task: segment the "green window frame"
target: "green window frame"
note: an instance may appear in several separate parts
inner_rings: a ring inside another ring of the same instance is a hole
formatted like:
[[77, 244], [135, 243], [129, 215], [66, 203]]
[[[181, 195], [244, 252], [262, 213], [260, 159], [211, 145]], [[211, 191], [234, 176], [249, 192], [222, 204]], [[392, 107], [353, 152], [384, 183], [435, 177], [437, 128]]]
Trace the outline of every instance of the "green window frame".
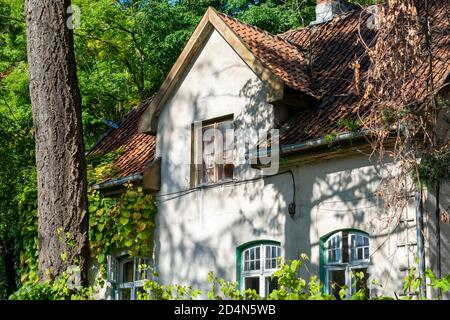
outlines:
[[[259, 257], [260, 261], [259, 265], [261, 272], [258, 276], [261, 277], [267, 277], [273, 273], [276, 269], [276, 266], [274, 269], [272, 263], [273, 258], [271, 253], [269, 257], [266, 257], [266, 250], [272, 250], [272, 247], [276, 247], [275, 248], [276, 253], [282, 256], [282, 251], [280, 242], [273, 240], [254, 240], [241, 245], [236, 248], [236, 274], [238, 286], [239, 290], [244, 291], [244, 283], [243, 279], [244, 275], [243, 254], [250, 249], [254, 248], [259, 247]], [[263, 296], [267, 295], [267, 292], [260, 292], [260, 295]]]
[[[367, 278], [371, 262], [370, 255], [370, 235], [366, 232], [352, 228], [345, 229], [339, 229], [327, 234], [320, 238], [320, 280], [323, 285], [323, 293], [330, 293], [330, 289], [328, 286], [328, 276], [329, 272], [340, 271], [345, 273], [345, 283], [349, 288], [347, 295], [351, 296], [354, 290], [353, 285], [355, 280], [351, 276], [351, 271], [365, 269]], [[341, 248], [339, 254], [333, 253], [337, 247]], [[361, 244], [356, 244], [356, 238], [363, 241]], [[332, 261], [328, 262], [327, 255], [331, 256]], [[358, 251], [360, 251], [362, 258], [358, 258]], [[346, 242], [345, 247], [343, 242]]]

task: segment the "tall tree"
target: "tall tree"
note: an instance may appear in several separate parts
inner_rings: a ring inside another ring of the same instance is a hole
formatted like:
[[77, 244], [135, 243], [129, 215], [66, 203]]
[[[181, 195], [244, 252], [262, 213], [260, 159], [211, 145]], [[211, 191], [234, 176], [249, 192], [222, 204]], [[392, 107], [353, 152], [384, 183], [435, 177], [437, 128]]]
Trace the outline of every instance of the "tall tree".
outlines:
[[81, 99], [76, 72], [73, 38], [73, 32], [68, 26], [70, 0], [27, 0], [25, 4], [28, 62], [30, 89], [36, 145], [36, 162], [38, 177], [38, 223], [39, 245], [39, 278], [41, 282], [54, 278], [66, 270], [69, 266], [78, 265], [81, 271], [81, 283], [87, 285], [88, 232], [88, 221], [84, 148], [82, 136], [81, 109]]

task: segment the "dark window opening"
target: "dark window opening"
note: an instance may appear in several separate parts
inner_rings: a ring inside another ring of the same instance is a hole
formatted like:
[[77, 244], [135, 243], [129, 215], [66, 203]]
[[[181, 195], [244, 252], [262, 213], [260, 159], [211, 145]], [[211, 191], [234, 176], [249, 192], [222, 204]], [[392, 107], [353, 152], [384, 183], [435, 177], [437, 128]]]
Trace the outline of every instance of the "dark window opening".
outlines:
[[245, 290], [250, 289], [254, 289], [258, 294], [258, 295], [260, 294], [259, 277], [246, 277], [245, 280]]

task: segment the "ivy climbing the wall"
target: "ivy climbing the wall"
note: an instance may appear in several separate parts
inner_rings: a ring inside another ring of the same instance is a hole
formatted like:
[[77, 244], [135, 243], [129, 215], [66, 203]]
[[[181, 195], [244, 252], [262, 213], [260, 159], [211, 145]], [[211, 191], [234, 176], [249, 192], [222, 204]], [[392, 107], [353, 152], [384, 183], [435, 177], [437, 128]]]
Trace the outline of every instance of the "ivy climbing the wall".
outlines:
[[93, 257], [97, 257], [98, 262], [101, 264], [105, 261], [106, 255], [118, 249], [126, 249], [130, 256], [135, 256], [146, 257], [150, 254], [151, 237], [154, 224], [153, 219], [156, 212], [156, 206], [152, 195], [148, 194], [144, 194], [142, 187], [138, 187], [128, 184], [124, 193], [117, 198], [109, 198], [101, 194], [99, 191], [93, 190], [89, 192], [89, 209], [90, 215], [89, 234], [91, 253]]

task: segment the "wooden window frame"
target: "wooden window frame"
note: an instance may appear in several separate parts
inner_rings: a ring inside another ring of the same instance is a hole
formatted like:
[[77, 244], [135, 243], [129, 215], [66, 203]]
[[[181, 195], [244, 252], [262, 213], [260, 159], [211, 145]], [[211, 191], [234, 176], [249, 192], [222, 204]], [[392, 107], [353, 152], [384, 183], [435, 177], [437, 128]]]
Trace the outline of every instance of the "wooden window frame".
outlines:
[[[217, 153], [214, 154], [214, 178], [212, 182], [207, 182], [203, 180], [204, 173], [203, 162], [203, 145], [202, 146], [202, 154], [200, 155], [198, 153], [200, 143], [203, 144], [203, 131], [204, 127], [210, 127], [217, 129], [221, 123], [229, 121], [231, 122], [234, 130], [234, 116], [233, 114], [193, 123], [191, 126], [191, 157], [190, 180], [190, 186], [191, 188], [216, 184], [219, 184], [223, 182], [232, 181], [234, 178], [234, 163], [233, 166], [233, 177], [229, 178], [223, 178], [224, 172], [222, 172], [222, 178], [219, 179], [219, 166], [217, 159]], [[202, 134], [200, 137], [196, 129], [196, 128], [201, 130]], [[200, 165], [196, 160], [199, 156], [201, 157]], [[233, 143], [233, 155], [235, 149]], [[223, 152], [226, 152], [223, 147]]]

